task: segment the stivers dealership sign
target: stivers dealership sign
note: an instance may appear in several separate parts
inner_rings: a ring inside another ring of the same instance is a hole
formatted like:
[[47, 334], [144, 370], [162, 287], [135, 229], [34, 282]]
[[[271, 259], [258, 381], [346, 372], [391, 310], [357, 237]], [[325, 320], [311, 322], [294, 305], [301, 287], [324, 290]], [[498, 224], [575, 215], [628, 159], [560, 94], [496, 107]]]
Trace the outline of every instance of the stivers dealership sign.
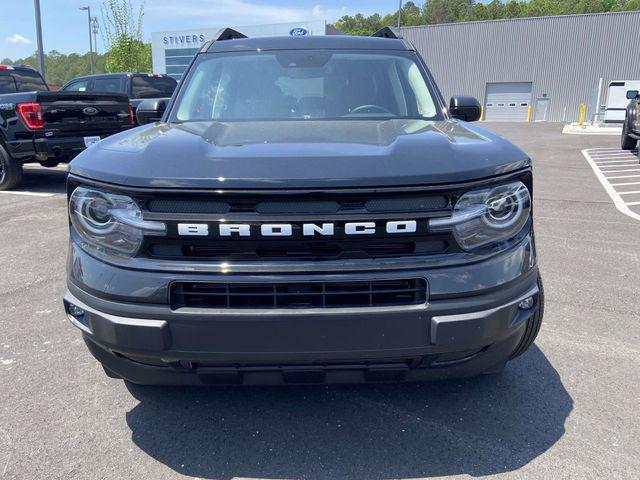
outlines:
[[162, 40], [164, 45], [171, 46], [179, 46], [190, 45], [190, 46], [202, 44], [207, 40], [205, 34], [199, 33], [197, 34], [191, 34], [169, 35], [163, 36]]

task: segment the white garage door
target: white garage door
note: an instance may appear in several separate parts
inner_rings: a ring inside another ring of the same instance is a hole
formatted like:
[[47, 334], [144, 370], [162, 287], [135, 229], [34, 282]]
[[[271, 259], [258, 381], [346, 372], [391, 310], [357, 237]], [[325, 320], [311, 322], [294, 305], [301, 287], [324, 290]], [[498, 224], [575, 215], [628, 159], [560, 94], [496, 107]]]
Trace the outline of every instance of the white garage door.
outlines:
[[532, 82], [505, 82], [503, 83], [488, 83], [486, 86], [486, 98], [484, 110], [484, 119], [488, 121], [527, 121], [527, 116], [528, 108], [531, 103]]

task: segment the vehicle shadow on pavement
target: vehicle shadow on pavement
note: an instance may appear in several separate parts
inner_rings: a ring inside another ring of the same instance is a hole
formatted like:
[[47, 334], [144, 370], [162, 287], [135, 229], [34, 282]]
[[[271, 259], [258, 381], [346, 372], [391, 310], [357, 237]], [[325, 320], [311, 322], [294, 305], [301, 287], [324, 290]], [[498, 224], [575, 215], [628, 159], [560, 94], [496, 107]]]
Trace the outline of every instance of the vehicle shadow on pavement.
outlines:
[[143, 451], [181, 474], [205, 478], [230, 479], [236, 477], [262, 478], [361, 479], [446, 476], [456, 474], [489, 475], [518, 469], [549, 449], [565, 432], [564, 424], [573, 407], [573, 400], [565, 389], [557, 372], [535, 345], [524, 356], [510, 364], [502, 374], [469, 379], [422, 384], [307, 387], [203, 389], [126, 386], [141, 403], [126, 414], [133, 440]]
[[30, 166], [25, 168], [22, 180], [19, 186], [12, 190], [18, 192], [24, 192], [57, 194], [66, 192], [66, 183], [67, 175], [66, 164], [54, 169]]

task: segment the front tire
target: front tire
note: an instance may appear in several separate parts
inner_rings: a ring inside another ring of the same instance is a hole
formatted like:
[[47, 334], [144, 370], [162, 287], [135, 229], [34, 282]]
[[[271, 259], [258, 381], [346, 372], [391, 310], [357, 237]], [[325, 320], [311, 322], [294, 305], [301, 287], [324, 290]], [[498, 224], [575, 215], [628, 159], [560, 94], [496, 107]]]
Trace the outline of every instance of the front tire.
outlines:
[[541, 277], [539, 275], [538, 280], [539, 293], [537, 309], [532, 317], [527, 322], [526, 329], [522, 339], [512, 354], [510, 360], [514, 359], [526, 352], [526, 351], [534, 342], [538, 334], [543, 319], [544, 309], [544, 290]]
[[11, 189], [15, 187], [21, 182], [23, 173], [22, 162], [11, 158], [2, 145], [0, 145], [0, 191]]
[[634, 150], [637, 144], [637, 140], [629, 136], [629, 128], [627, 119], [624, 121], [621, 139], [621, 150]]

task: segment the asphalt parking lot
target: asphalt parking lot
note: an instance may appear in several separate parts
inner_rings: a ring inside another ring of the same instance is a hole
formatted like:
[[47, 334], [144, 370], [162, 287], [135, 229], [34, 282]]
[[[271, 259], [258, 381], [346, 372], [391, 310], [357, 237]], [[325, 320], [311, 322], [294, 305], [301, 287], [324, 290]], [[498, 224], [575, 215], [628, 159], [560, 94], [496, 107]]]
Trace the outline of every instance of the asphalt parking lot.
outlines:
[[507, 137], [533, 156], [535, 172], [535, 227], [547, 299], [544, 323], [536, 345], [499, 375], [429, 384], [323, 387], [203, 389], [135, 387], [106, 377], [84, 346], [78, 331], [65, 320], [60, 300], [64, 290], [67, 237], [63, 170], [30, 169], [20, 194], [0, 194], [0, 245], [3, 263], [0, 292], [0, 479], [152, 479], [187, 478], [318, 479], [463, 478], [488, 476], [535, 479], [637, 479], [640, 466], [640, 221], [619, 211], [581, 150], [617, 149], [619, 137], [561, 135], [559, 124], [484, 124], [488, 128]]

